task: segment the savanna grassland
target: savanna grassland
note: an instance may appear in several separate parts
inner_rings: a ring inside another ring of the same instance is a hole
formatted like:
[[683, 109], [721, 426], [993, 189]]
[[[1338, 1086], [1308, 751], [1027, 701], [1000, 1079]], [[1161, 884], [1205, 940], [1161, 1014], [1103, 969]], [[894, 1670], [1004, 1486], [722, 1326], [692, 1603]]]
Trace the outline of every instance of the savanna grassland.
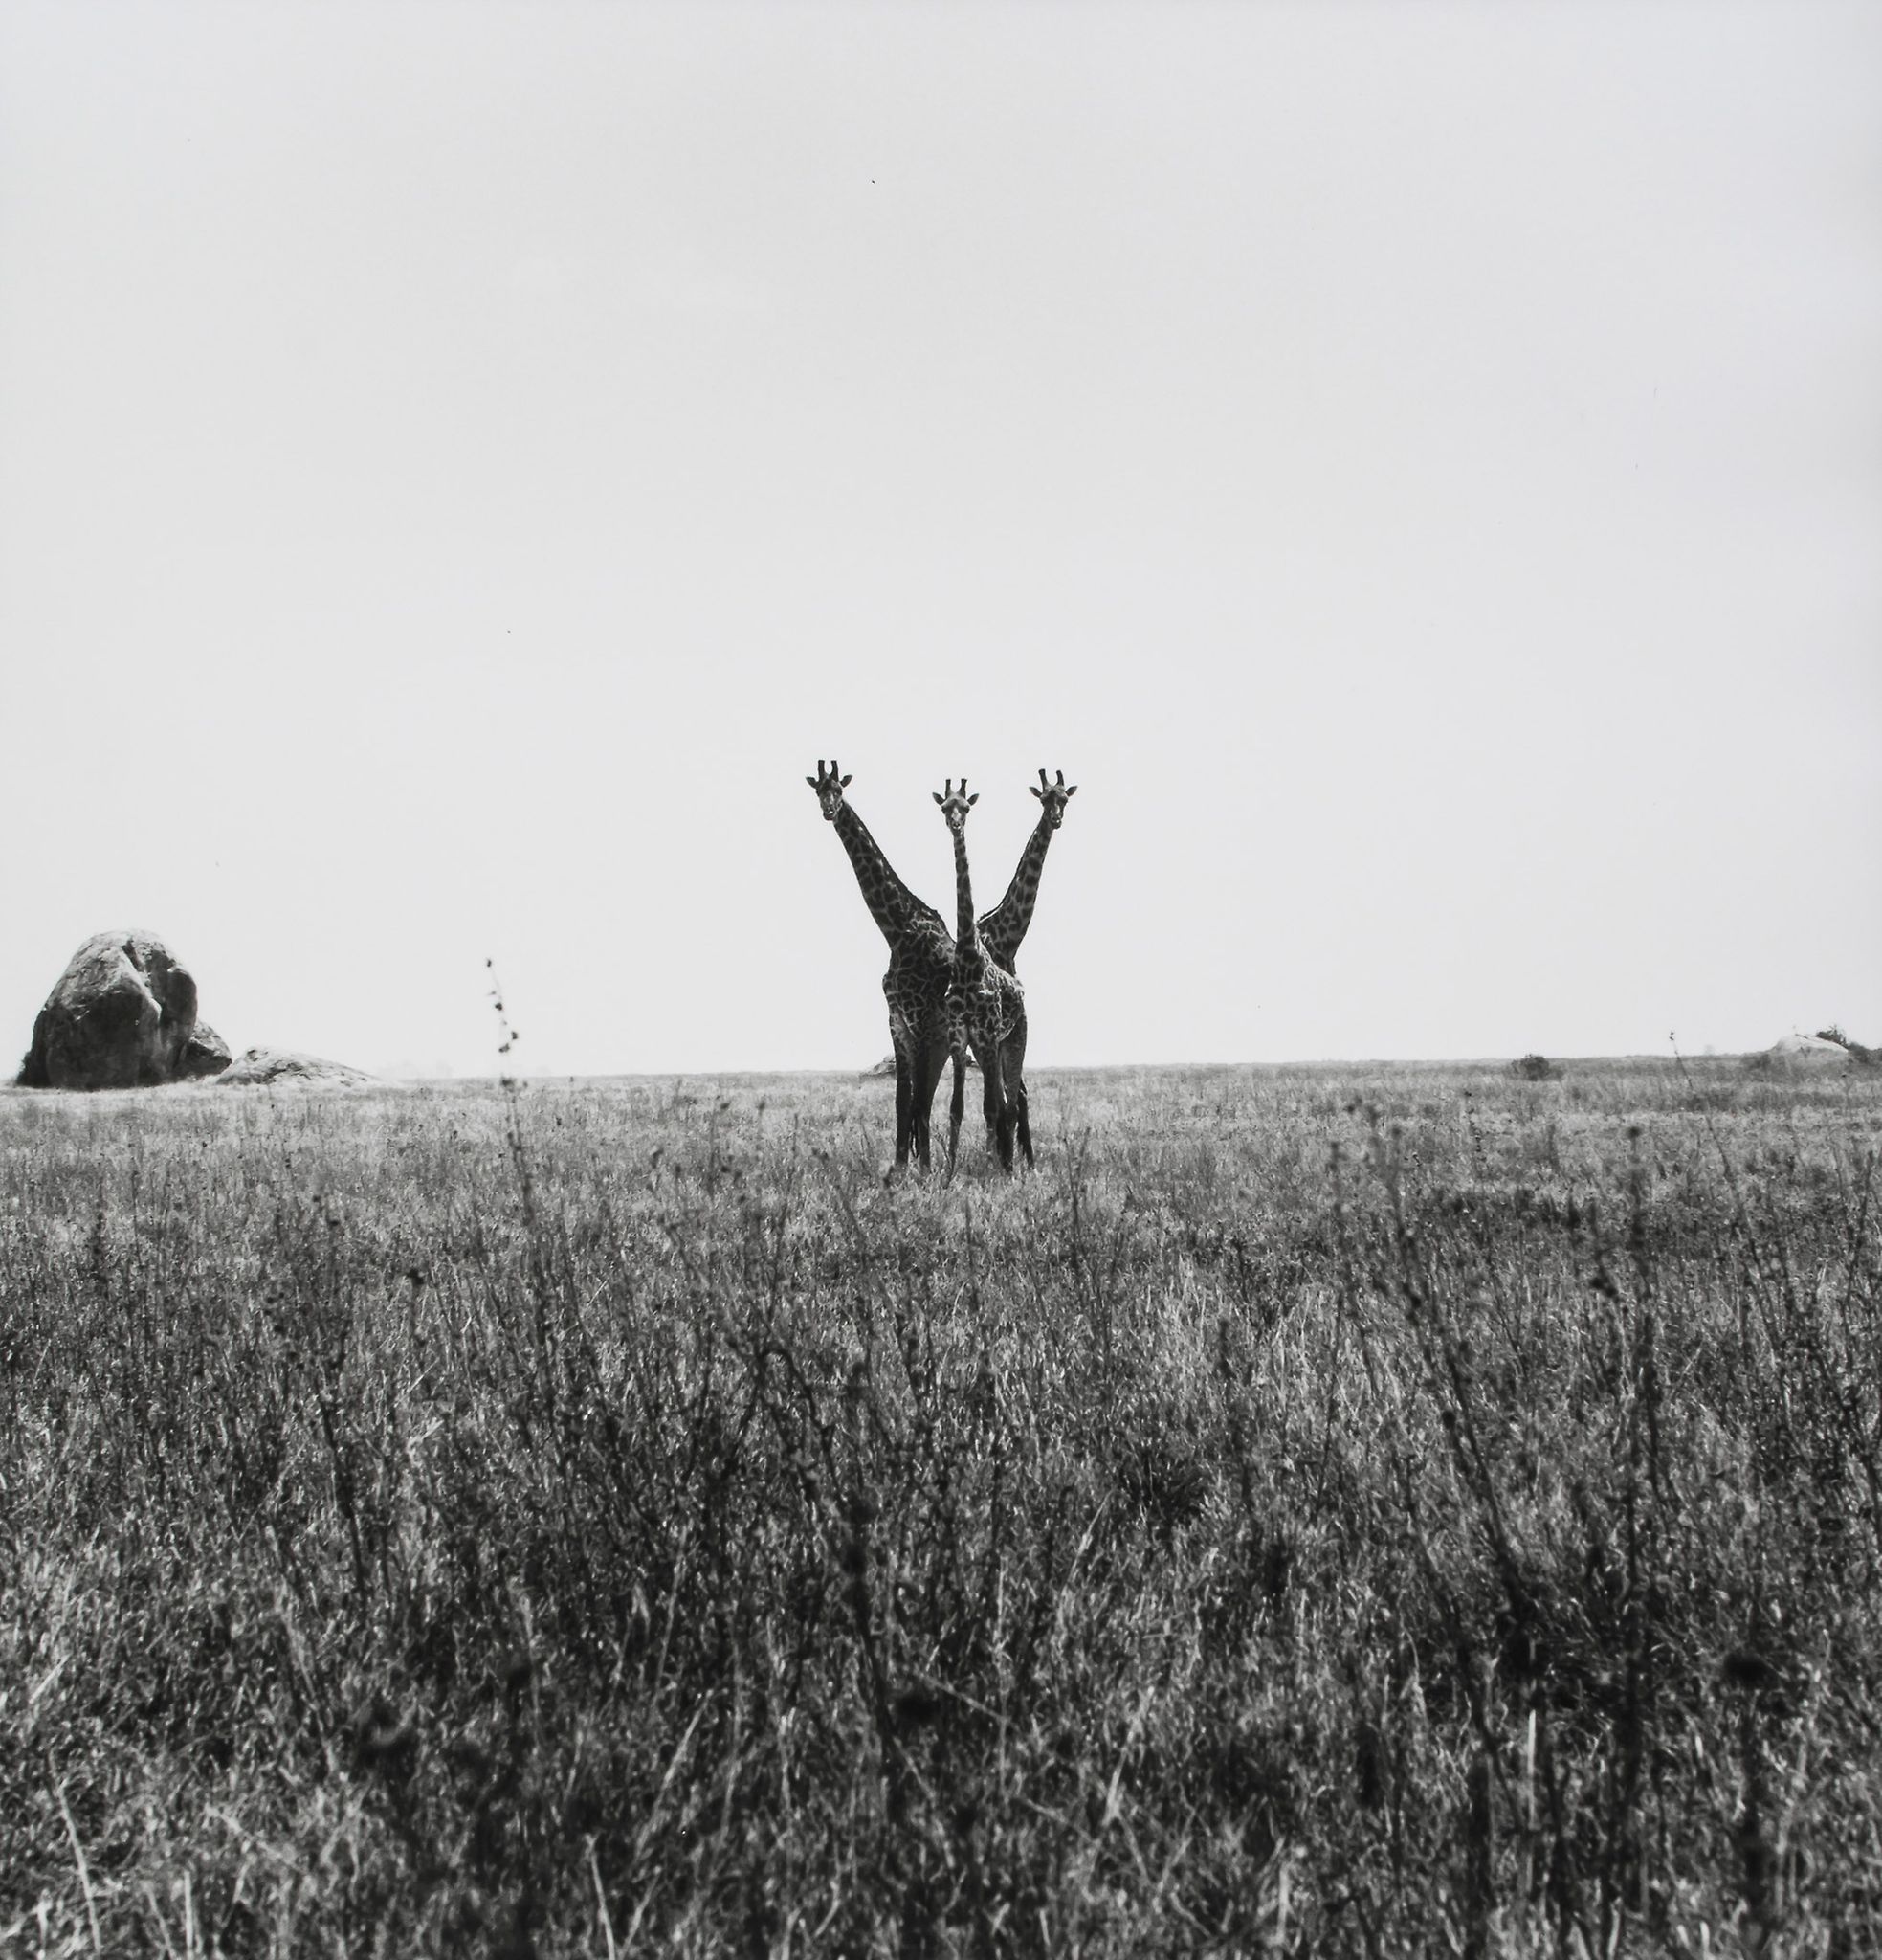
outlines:
[[0, 1949], [63, 1954], [1862, 1952], [1882, 1926], [1882, 1071], [1793, 1080], [1721, 1062], [1579, 1064], [1536, 1081], [1495, 1068], [1169, 1070], [1039, 1078], [1034, 1175], [1001, 1180], [974, 1124], [957, 1183], [883, 1186], [892, 1086], [828, 1079], [481, 1085], [319, 1095], [216, 1090], [0, 1098]]

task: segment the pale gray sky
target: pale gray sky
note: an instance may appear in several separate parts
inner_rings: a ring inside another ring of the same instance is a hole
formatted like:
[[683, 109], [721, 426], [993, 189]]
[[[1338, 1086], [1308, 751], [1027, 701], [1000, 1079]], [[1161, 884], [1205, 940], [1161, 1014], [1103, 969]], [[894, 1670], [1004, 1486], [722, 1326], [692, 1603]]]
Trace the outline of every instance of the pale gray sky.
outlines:
[[93, 930], [148, 925], [196, 970], [206, 1014], [235, 1043], [496, 1067], [483, 959], [497, 959], [531, 1072], [860, 1065], [887, 1049], [880, 942], [803, 776], [834, 752], [862, 814], [911, 884], [951, 914], [949, 838], [928, 792], [964, 770], [983, 796], [967, 833], [985, 902], [997, 899], [1030, 823], [1039, 764], [1078, 781], [1023, 957], [1037, 1062], [1622, 1051], [1758, 1045], [1829, 1016], [1882, 1036], [1882, 8], [1799, 5], [1115, 6], [9, 5], [0, 22], [0, 1047], [14, 1056], [64, 959]]

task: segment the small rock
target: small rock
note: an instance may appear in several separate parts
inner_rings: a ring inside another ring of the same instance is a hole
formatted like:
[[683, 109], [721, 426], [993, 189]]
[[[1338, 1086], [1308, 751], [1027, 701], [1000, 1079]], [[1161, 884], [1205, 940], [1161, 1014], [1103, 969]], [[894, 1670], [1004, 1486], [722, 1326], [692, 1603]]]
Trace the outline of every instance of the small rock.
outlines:
[[232, 1052], [226, 1040], [209, 1024], [198, 1019], [184, 1049], [177, 1072], [179, 1078], [192, 1080], [216, 1076], [227, 1070], [231, 1063]]

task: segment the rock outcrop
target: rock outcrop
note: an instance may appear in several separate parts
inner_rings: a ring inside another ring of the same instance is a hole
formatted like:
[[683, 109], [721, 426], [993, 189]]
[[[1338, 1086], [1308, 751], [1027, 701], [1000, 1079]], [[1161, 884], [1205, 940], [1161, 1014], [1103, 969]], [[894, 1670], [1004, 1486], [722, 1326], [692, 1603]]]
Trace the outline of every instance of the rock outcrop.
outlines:
[[347, 1086], [374, 1083], [378, 1079], [364, 1071], [344, 1064], [302, 1054], [252, 1047], [217, 1075], [217, 1083], [222, 1086]]
[[1848, 1066], [1851, 1059], [1849, 1050], [1840, 1044], [1819, 1036], [1792, 1034], [1782, 1038], [1763, 1053], [1778, 1064], [1790, 1068], [1835, 1068]]
[[[21, 1086], [60, 1089], [103, 1089], [159, 1085], [180, 1079], [196, 1028], [197, 988], [192, 976], [155, 934], [131, 931], [99, 934], [79, 947], [41, 1008], [18, 1079]], [[204, 1072], [211, 1052], [207, 1046], [199, 1054]]]
[[180, 1078], [194, 1080], [219, 1075], [231, 1065], [232, 1052], [227, 1042], [211, 1026], [198, 1019], [185, 1047], [178, 1070]]

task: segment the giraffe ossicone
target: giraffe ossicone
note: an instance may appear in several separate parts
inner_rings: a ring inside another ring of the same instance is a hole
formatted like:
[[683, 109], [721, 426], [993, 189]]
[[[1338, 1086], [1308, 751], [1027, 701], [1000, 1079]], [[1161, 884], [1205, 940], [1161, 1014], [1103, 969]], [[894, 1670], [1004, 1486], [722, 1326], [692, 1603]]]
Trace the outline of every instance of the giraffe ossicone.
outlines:
[[840, 764], [832, 757], [827, 771], [822, 758], [817, 761], [817, 775], [804, 779], [817, 794], [825, 820], [834, 821], [842, 800], [842, 794], [852, 779], [850, 775], [840, 773]]
[[1065, 805], [1076, 791], [1077, 785], [1066, 785], [1062, 769], [1055, 772], [1056, 782], [1049, 782], [1045, 768], [1041, 767], [1038, 771], [1040, 782], [1038, 788], [1029, 786], [1029, 792], [1043, 803], [1054, 830], [1062, 823]]

